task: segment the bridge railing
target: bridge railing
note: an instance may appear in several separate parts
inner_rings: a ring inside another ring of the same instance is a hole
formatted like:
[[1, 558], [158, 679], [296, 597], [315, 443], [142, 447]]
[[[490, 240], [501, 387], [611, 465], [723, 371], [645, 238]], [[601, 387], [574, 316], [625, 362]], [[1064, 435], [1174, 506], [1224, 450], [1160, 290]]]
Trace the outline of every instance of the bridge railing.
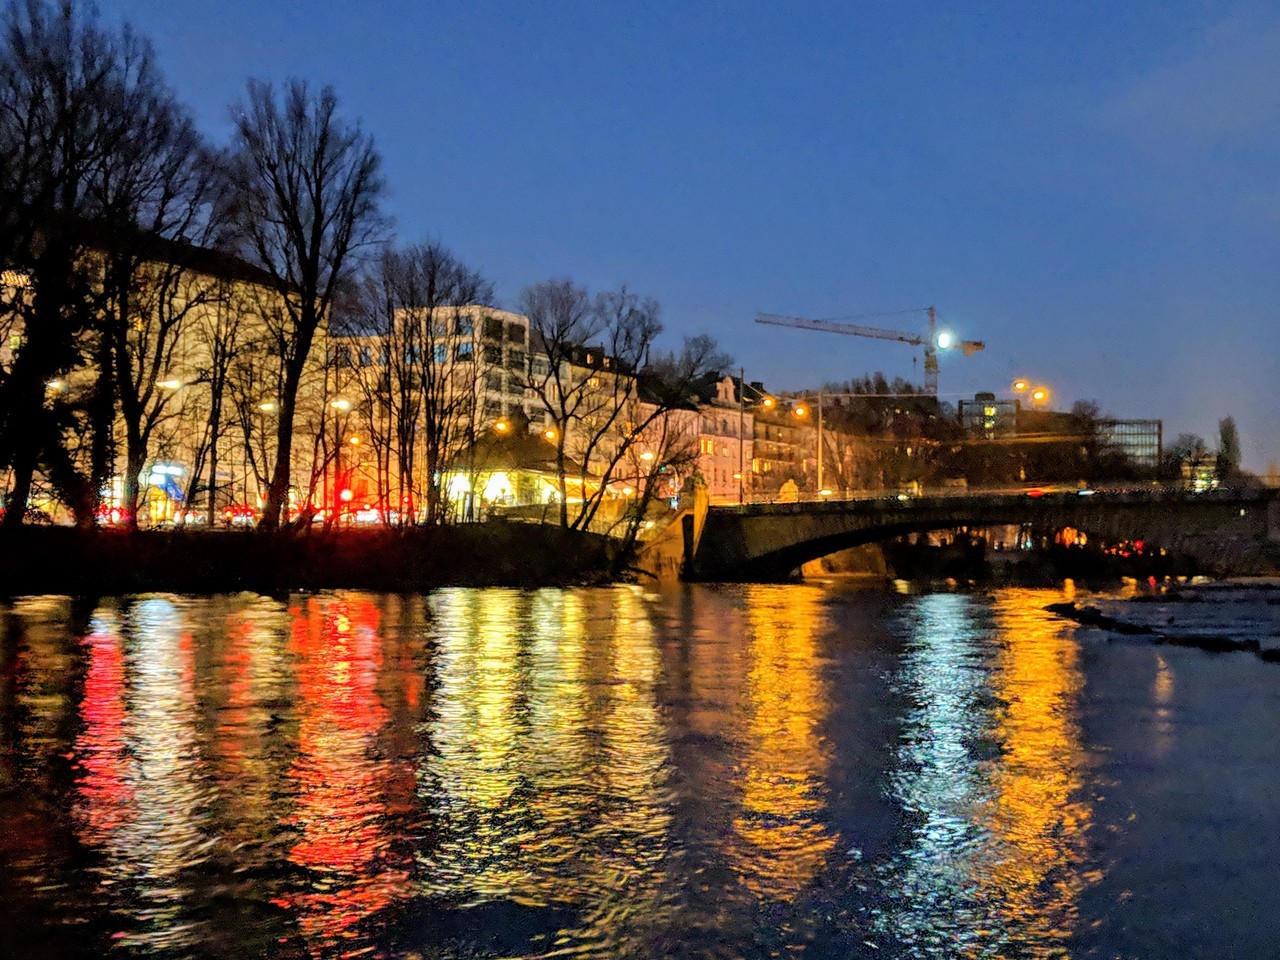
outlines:
[[[1176, 483], [1120, 483], [1085, 487], [1064, 485], [981, 487], [938, 486], [905, 491], [879, 489], [840, 490], [827, 494], [803, 492], [785, 498], [773, 493], [753, 493], [745, 498], [744, 505], [796, 503], [830, 503], [868, 501], [891, 501], [908, 502], [919, 499], [948, 498], [968, 498], [982, 496], [1025, 496], [1032, 499], [1047, 496], [1075, 495], [1081, 497], [1127, 498], [1147, 500], [1155, 499], [1235, 500], [1242, 497], [1271, 498], [1278, 492], [1270, 488], [1241, 487], [1235, 488], [1221, 487], [1197, 493]], [[712, 501], [712, 507], [728, 507], [739, 505], [737, 498], [719, 498]]]

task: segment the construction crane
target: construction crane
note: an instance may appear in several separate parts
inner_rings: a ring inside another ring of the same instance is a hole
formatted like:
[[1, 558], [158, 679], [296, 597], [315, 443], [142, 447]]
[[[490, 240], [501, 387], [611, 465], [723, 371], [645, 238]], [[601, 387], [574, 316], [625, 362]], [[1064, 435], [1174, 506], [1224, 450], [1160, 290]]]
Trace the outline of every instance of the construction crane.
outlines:
[[764, 313], [757, 313], [756, 323], [784, 326], [901, 342], [914, 346], [924, 346], [924, 394], [936, 397], [938, 392], [938, 370], [937, 351], [958, 348], [967, 356], [985, 348], [985, 342], [970, 340], [958, 341], [947, 331], [937, 332], [935, 308], [927, 307], [928, 319], [928, 334], [921, 334], [827, 320], [818, 320]]

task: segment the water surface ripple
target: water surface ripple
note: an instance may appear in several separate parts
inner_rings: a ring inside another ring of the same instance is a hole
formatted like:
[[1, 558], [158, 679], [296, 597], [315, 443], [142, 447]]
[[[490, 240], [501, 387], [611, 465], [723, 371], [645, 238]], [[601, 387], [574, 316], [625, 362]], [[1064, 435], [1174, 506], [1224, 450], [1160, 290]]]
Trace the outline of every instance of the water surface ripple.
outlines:
[[451, 589], [420, 597], [340, 592], [289, 598], [144, 596], [91, 603], [44, 596], [4, 605], [0, 700], [0, 926], [7, 955], [23, 957], [849, 957], [926, 958], [1280, 956], [1280, 897], [1272, 879], [1280, 838], [1274, 801], [1280, 757], [1280, 671], [1256, 658], [1163, 647], [1084, 632], [1042, 611], [1059, 593], [1036, 591], [907, 596], [828, 585], [690, 587], [659, 594], [632, 587], [535, 591]]

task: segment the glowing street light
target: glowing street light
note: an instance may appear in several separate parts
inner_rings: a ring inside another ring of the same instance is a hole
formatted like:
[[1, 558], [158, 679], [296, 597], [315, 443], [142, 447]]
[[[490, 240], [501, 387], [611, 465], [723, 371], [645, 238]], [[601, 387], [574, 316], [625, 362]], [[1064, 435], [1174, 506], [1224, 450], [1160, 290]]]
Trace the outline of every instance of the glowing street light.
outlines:
[[800, 418], [807, 416], [808, 412], [807, 408], [803, 405], [798, 405], [793, 411], [793, 415]]
[[351, 401], [344, 398], [339, 398], [330, 402], [330, 406], [338, 410], [345, 412], [350, 410], [353, 405]]
[[646, 450], [640, 454], [640, 460], [647, 462], [651, 462], [655, 456], [653, 452]]
[[504, 420], [499, 420], [494, 423], [494, 429], [500, 433], [505, 433], [509, 428], [509, 424]]
[[1029, 388], [1029, 382], [1023, 378], [1018, 378], [1013, 381], [1012, 388], [1015, 393], [1025, 393]]
[[164, 389], [171, 390], [178, 390], [183, 386], [183, 382], [181, 380], [174, 378], [162, 380], [156, 382], [156, 385]]
[[543, 433], [544, 438], [550, 441], [554, 442], [557, 437], [557, 431], [553, 428], [547, 428]]
[[1049, 395], [1047, 388], [1041, 387], [1037, 387], [1032, 390], [1030, 396], [1031, 400], [1036, 403], [1043, 403], [1048, 399]]
[[260, 410], [267, 413], [276, 412], [277, 407], [275, 403], [270, 401], [264, 401], [258, 405]]

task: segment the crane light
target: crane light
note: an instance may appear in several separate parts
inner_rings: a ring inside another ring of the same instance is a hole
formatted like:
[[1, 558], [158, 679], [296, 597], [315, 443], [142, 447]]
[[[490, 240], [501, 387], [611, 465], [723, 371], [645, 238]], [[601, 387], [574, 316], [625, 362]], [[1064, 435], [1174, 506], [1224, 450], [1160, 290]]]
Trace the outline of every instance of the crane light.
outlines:
[[936, 343], [938, 348], [944, 350], [950, 349], [955, 344], [954, 336], [948, 331], [941, 331], [937, 334]]

